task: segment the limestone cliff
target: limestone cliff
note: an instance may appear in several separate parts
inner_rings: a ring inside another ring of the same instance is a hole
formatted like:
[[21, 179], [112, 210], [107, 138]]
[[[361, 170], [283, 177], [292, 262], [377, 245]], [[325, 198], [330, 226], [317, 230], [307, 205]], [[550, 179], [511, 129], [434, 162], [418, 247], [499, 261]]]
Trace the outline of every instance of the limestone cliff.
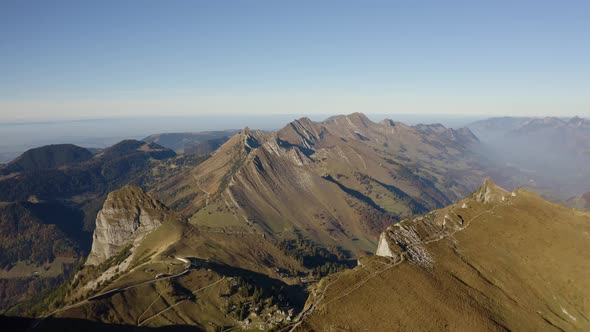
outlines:
[[387, 237], [386, 233], [381, 233], [380, 238], [379, 236], [379, 241], [377, 250], [375, 254], [378, 256], [389, 257], [394, 257], [394, 255], [391, 250], [388, 242], [387, 241]]
[[97, 216], [91, 252], [85, 265], [98, 265], [117, 253], [124, 247], [129, 244], [137, 245], [144, 236], [161, 225], [171, 213], [164, 205], [144, 192], [141, 188], [133, 186], [127, 186], [109, 194], [101, 210]]

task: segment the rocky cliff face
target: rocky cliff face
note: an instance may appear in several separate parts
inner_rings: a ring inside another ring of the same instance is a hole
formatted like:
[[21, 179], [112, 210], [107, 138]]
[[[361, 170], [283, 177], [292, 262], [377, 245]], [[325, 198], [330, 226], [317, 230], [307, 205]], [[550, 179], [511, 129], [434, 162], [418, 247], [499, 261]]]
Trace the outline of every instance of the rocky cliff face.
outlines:
[[485, 167], [479, 164], [468, 146], [478, 140], [467, 129], [451, 130], [440, 125], [411, 126], [389, 120], [375, 123], [359, 112], [348, 115], [335, 116], [321, 122], [314, 122], [307, 118], [296, 119], [279, 131], [271, 133], [246, 129], [233, 137], [216, 151], [213, 156], [192, 170], [162, 185], [166, 189], [155, 192], [167, 205], [191, 217], [191, 223], [214, 227], [239, 228], [266, 234], [271, 237], [291, 237], [295, 233], [323, 245], [343, 248], [353, 253], [375, 250], [379, 233], [393, 222], [430, 209], [442, 207], [475, 189], [484, 175]]
[[378, 248], [376, 252], [377, 256], [389, 257], [399, 260], [407, 259], [423, 267], [431, 268], [435, 260], [426, 248], [426, 244], [451, 236], [458, 231], [462, 231], [467, 225], [469, 221], [463, 217], [465, 211], [469, 209], [472, 204], [487, 204], [508, 203], [516, 196], [515, 192], [511, 193], [498, 186], [487, 178], [481, 187], [455, 207], [450, 208], [442, 213], [430, 212], [424, 215], [402, 221], [387, 228], [385, 232], [381, 234]]
[[114, 255], [127, 245], [131, 244], [135, 246], [147, 234], [161, 225], [169, 215], [170, 211], [161, 203], [145, 193], [141, 188], [133, 186], [127, 186], [109, 194], [103, 206], [102, 210], [98, 213], [96, 221], [96, 228], [94, 232], [91, 252], [86, 262], [86, 265], [97, 265]]

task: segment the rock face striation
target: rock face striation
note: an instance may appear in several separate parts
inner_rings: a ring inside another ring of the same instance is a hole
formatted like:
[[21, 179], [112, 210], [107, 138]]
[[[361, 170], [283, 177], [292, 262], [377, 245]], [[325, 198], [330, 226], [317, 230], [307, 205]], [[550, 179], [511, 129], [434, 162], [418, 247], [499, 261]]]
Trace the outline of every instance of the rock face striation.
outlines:
[[109, 194], [101, 210], [97, 216], [91, 252], [85, 265], [98, 265], [114, 255], [129, 244], [136, 246], [144, 236], [161, 225], [171, 213], [164, 205], [144, 192], [141, 188], [133, 186], [126, 186]]
[[157, 194], [165, 204], [191, 218], [192, 223], [210, 227], [222, 227], [260, 232], [276, 240], [301, 236], [325, 247], [338, 247], [355, 254], [375, 249], [380, 232], [395, 221], [447, 205], [475, 189], [487, 170], [476, 161], [480, 158], [472, 152], [471, 145], [477, 144], [477, 139], [468, 129], [454, 130], [438, 125], [411, 126], [389, 120], [376, 123], [361, 113], [331, 117], [319, 123], [306, 118], [296, 119], [275, 133], [246, 129], [231, 138], [208, 159], [190, 171], [163, 182]]

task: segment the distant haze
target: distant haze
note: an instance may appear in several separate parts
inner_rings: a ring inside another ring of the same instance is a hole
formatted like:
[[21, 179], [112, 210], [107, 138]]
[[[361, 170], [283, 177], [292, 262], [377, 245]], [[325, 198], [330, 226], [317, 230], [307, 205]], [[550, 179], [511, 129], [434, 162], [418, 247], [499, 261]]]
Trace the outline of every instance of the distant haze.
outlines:
[[590, 42], [590, 3], [586, 1], [307, 1], [111, 1], [56, 1], [1, 1], [0, 10], [0, 121], [68, 120], [117, 117], [176, 116], [305, 114], [392, 113], [533, 116], [590, 116]]
[[[28, 149], [49, 144], [70, 143], [85, 147], [103, 148], [125, 139], [141, 139], [149, 135], [157, 133], [190, 132], [231, 129], [241, 129], [247, 126], [254, 129], [273, 130], [281, 128], [293, 120], [305, 116], [305, 114], [286, 114], [284, 115], [254, 116], [233, 116], [151, 117], [110, 119], [94, 119], [74, 121], [17, 122], [5, 123], [0, 123], [0, 163], [9, 161]], [[378, 121], [388, 118], [410, 124], [438, 122], [451, 127], [459, 127], [482, 118], [465, 116], [447, 115], [414, 115], [408, 114], [374, 115], [368, 114], [373, 121]], [[321, 115], [316, 114], [308, 116], [314, 120], [323, 120], [331, 115], [326, 114]]]

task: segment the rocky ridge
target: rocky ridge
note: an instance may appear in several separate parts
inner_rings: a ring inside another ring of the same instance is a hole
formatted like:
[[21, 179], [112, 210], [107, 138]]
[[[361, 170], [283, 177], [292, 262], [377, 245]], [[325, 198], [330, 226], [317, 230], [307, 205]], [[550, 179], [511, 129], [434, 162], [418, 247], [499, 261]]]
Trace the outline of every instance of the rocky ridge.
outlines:
[[146, 235], [161, 225], [171, 214], [168, 208], [158, 201], [145, 193], [141, 188], [133, 186], [127, 186], [109, 194], [97, 216], [91, 251], [85, 265], [98, 265], [119, 252], [124, 247], [129, 244], [136, 247]]
[[279, 131], [272, 133], [246, 129], [230, 139], [207, 160], [169, 185], [164, 185], [167, 189], [154, 193], [167, 205], [182, 212], [194, 223], [215, 227], [245, 228], [272, 237], [285, 238], [296, 232], [322, 245], [338, 246], [354, 252], [362, 250], [374, 250], [378, 235], [384, 227], [399, 219], [445, 205], [474, 189], [485, 171], [470, 151], [470, 146], [477, 143], [477, 138], [467, 129], [454, 130], [438, 125], [422, 125], [414, 127], [390, 120], [375, 123], [360, 112], [347, 115], [335, 116], [319, 123], [304, 117], [293, 121]]
[[469, 209], [470, 202], [477, 202], [485, 204], [490, 204], [506, 202], [518, 194], [509, 192], [498, 186], [487, 178], [481, 187], [461, 203], [457, 209], [453, 208], [443, 214], [433, 212], [397, 223], [389, 227], [381, 234], [378, 249], [375, 254], [379, 256], [394, 258], [394, 260], [399, 261], [406, 259], [426, 268], [432, 268], [434, 261], [433, 257], [426, 248], [425, 244], [445, 238], [467, 227], [469, 220], [465, 220], [461, 215], [461, 210]]

